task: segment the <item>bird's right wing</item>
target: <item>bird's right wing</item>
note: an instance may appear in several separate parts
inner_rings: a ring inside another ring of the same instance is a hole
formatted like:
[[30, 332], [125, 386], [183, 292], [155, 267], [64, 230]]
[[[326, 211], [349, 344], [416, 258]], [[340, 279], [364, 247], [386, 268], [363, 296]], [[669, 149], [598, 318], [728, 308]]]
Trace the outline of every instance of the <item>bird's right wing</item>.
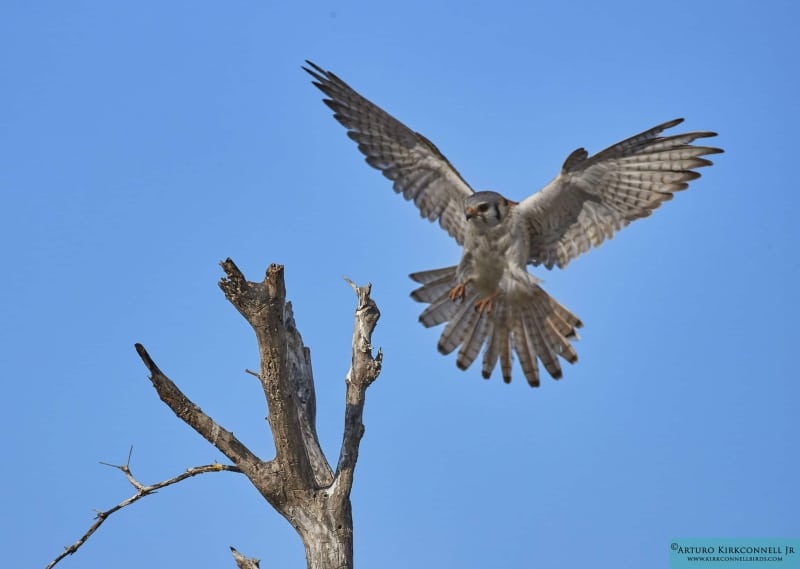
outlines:
[[359, 94], [337, 76], [308, 61], [309, 68], [302, 68], [316, 80], [312, 83], [331, 99], [323, 100], [334, 112], [334, 116], [348, 131], [348, 136], [356, 142], [360, 151], [365, 155], [367, 163], [379, 170], [389, 179], [393, 181], [394, 190], [419, 208], [421, 215], [431, 221], [438, 220], [440, 224], [459, 244], [463, 244], [467, 223], [463, 208], [463, 200], [473, 193], [471, 188], [435, 145], [422, 135], [415, 132]]

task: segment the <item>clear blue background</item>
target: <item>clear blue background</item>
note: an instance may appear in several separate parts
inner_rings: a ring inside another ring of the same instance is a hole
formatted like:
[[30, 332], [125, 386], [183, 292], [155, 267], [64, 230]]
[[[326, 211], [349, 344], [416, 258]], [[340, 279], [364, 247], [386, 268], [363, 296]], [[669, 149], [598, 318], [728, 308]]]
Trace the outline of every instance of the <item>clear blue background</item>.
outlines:
[[[218, 290], [219, 261], [230, 255], [251, 280], [260, 280], [269, 262], [285, 263], [288, 290], [316, 372], [320, 437], [331, 461], [338, 453], [355, 297], [341, 276], [371, 283], [383, 315], [373, 340], [386, 351], [384, 371], [367, 396], [366, 427], [353, 495], [356, 564], [360, 567], [665, 567], [675, 537], [799, 537], [797, 341], [798, 242], [797, 133], [799, 129], [797, 2], [704, 2], [403, 2], [36, 2], [8, 0], [0, 7], [0, 244], [3, 262], [0, 356], [5, 384], [0, 410], [5, 437], [0, 534], [3, 567], [41, 567], [86, 530], [96, 509], [105, 509], [133, 493], [123, 475], [97, 462], [123, 463], [134, 445], [133, 472], [144, 482], [154, 482], [223, 457], [160, 403], [132, 346], [139, 341], [194, 401], [266, 459], [273, 454], [260, 388], [243, 369], [258, 367], [255, 341], [247, 325]], [[685, 194], [561, 271], [537, 271], [553, 295], [584, 319], [579, 363], [532, 391], [516, 367], [514, 384], [481, 380], [478, 368], [463, 372], [434, 348], [440, 331], [420, 327], [407, 273], [455, 263], [456, 244], [391, 191], [389, 182], [367, 166], [299, 67], [306, 57], [336, 72], [367, 96], [434, 141], [475, 188], [492, 188], [518, 200], [550, 181], [569, 152], [582, 145], [592, 152], [664, 120], [685, 115], [685, 129], [716, 130], [725, 152]], [[273, 567], [304, 567], [302, 542], [239, 475], [221, 473], [190, 480], [115, 515], [63, 568], [231, 567], [229, 544]]]

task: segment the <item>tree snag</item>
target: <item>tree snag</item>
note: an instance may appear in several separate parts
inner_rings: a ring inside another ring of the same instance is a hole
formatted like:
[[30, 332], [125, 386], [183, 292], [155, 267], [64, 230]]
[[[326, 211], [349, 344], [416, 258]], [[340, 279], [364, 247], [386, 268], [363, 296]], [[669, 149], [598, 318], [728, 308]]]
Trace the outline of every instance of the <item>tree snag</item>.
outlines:
[[[262, 283], [249, 282], [230, 258], [220, 264], [227, 276], [218, 283], [226, 297], [253, 328], [258, 342], [260, 357], [260, 372], [251, 372], [259, 378], [268, 408], [268, 420], [277, 452], [272, 460], [262, 460], [232, 433], [221, 426], [195, 404], [162, 372], [142, 345], [136, 344], [136, 350], [150, 373], [149, 378], [161, 399], [179, 417], [230, 459], [234, 466], [217, 465], [217, 470], [231, 470], [245, 474], [260, 493], [296, 530], [304, 543], [308, 569], [353, 569], [353, 533], [350, 495], [360, 442], [365, 429], [362, 421], [366, 390], [380, 373], [382, 353], [372, 354], [371, 336], [381, 313], [370, 296], [371, 284], [360, 288], [348, 280], [358, 298], [352, 342], [351, 366], [346, 376], [345, 424], [342, 444], [335, 471], [331, 468], [319, 444], [315, 423], [316, 402], [309, 349], [304, 346], [294, 321], [291, 305], [286, 299], [283, 266], [271, 264]], [[244, 556], [231, 547], [238, 567], [258, 567], [258, 560]], [[59, 556], [51, 565], [75, 551], [96, 528], [97, 523], [89, 533]]]

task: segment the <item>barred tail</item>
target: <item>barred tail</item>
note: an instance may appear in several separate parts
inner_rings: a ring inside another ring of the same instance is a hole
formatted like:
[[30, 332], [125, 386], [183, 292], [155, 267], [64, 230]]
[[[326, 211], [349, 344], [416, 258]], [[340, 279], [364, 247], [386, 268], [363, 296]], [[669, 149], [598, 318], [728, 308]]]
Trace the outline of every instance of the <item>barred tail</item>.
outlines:
[[409, 277], [423, 285], [410, 294], [415, 300], [430, 304], [418, 318], [426, 328], [447, 323], [438, 343], [439, 352], [448, 354], [459, 348], [456, 364], [463, 371], [472, 364], [483, 348], [482, 376], [488, 380], [499, 359], [503, 378], [506, 383], [511, 381], [512, 351], [516, 353], [528, 383], [533, 387], [540, 386], [538, 362], [540, 360], [554, 380], [563, 377], [559, 357], [573, 364], [579, 359], [571, 342], [578, 339], [577, 329], [583, 325], [578, 318], [537, 285], [532, 285], [521, 298], [517, 293], [512, 304], [503, 292], [491, 299], [491, 308], [480, 311], [476, 310], [476, 304], [482, 296], [471, 284], [467, 285], [463, 300], [454, 302], [447, 295], [457, 283], [455, 266], [445, 268], [414, 273]]

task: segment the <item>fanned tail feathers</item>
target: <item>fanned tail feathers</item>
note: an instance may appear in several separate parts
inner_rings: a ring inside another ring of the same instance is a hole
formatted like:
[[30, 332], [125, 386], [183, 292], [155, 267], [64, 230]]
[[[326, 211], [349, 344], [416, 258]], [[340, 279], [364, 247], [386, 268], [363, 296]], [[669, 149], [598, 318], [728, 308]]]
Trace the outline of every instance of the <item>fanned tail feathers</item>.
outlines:
[[488, 380], [499, 359], [503, 378], [506, 383], [511, 382], [511, 369], [512, 351], [516, 353], [527, 381], [533, 388], [540, 385], [538, 365], [539, 360], [554, 379], [563, 377], [559, 357], [570, 363], [576, 363], [578, 356], [571, 341], [577, 339], [577, 329], [583, 325], [578, 318], [537, 285], [532, 286], [525, 300], [515, 300], [513, 309], [502, 293], [492, 299], [491, 309], [478, 312], [474, 307], [482, 297], [474, 287], [467, 285], [464, 298], [456, 303], [447, 295], [456, 283], [456, 266], [415, 273], [410, 278], [423, 285], [410, 294], [415, 300], [430, 304], [420, 315], [420, 322], [427, 327], [447, 323], [438, 343], [438, 350], [445, 355], [458, 349], [456, 364], [462, 371], [471, 366], [483, 348], [482, 376]]

